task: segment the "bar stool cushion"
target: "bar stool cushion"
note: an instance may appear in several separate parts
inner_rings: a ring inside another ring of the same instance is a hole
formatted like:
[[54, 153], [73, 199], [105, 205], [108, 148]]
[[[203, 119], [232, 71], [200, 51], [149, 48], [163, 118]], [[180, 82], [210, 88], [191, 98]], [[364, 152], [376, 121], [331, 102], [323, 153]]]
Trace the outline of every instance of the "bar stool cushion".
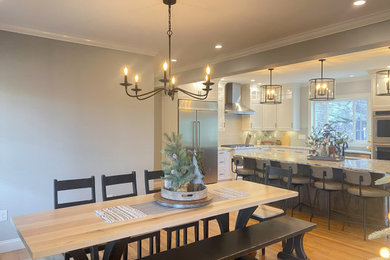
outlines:
[[253, 169], [245, 168], [238, 168], [237, 170], [237, 174], [242, 176], [243, 175], [248, 176], [246, 175], [250, 176], [248, 175], [254, 175], [254, 171]]
[[284, 215], [284, 211], [281, 209], [274, 207], [266, 205], [260, 205], [254, 212], [252, 215], [253, 215], [253, 217], [261, 219], [266, 219], [275, 217], [280, 215]]
[[[309, 184], [310, 182], [310, 178], [301, 176], [292, 176], [291, 182], [294, 186], [295, 183], [295, 185], [300, 184]], [[283, 179], [284, 182], [287, 182], [289, 178], [285, 177]]]
[[[341, 182], [331, 181], [327, 181], [329, 180], [325, 181], [325, 189], [323, 186], [323, 182], [321, 181], [316, 181], [314, 184], [315, 188], [320, 189], [334, 191], [341, 191], [342, 189], [342, 184]], [[347, 189], [347, 185], [345, 183], [344, 185], [344, 189]]]
[[[362, 187], [361, 192], [362, 192], [361, 196], [364, 197], [385, 197], [390, 196], [390, 194], [388, 191], [371, 187]], [[348, 193], [349, 193], [356, 196], [360, 196], [359, 189], [359, 187], [357, 186], [352, 186], [347, 189]]]
[[[279, 176], [274, 174], [269, 174], [269, 179], [272, 180], [279, 179]], [[261, 172], [257, 172], [257, 175], [261, 178], [265, 178], [265, 173]]]

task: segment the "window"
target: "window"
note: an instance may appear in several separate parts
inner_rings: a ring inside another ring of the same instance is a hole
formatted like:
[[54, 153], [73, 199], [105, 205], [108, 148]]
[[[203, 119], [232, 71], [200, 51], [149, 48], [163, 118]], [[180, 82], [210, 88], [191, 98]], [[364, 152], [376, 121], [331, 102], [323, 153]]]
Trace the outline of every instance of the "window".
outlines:
[[316, 129], [321, 129], [326, 123], [330, 124], [338, 131], [348, 134], [352, 140], [351, 144], [363, 144], [367, 142], [368, 136], [367, 137], [368, 129], [368, 103], [367, 99], [340, 99], [336, 101], [326, 102], [312, 102], [312, 126]]

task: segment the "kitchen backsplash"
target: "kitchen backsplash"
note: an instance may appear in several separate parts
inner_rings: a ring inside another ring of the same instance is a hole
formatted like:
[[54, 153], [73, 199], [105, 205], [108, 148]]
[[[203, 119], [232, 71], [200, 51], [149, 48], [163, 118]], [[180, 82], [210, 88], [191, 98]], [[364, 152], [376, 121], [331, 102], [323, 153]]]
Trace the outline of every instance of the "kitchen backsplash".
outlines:
[[236, 115], [232, 114], [225, 114], [225, 130], [218, 132], [218, 145], [227, 144], [244, 144], [249, 132], [252, 136], [250, 144], [257, 144], [257, 141], [263, 142], [266, 141], [276, 142], [276, 140], [282, 140], [282, 136], [286, 133], [290, 136], [290, 146], [306, 146], [307, 132], [307, 128], [300, 131], [243, 131], [242, 128], [242, 121], [241, 116]]

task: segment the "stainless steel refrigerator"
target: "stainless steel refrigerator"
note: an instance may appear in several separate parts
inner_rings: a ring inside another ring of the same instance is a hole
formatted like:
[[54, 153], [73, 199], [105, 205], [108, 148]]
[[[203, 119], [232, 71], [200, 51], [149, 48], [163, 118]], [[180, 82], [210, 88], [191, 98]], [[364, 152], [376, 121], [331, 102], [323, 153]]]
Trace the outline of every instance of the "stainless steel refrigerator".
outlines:
[[178, 131], [182, 136], [182, 141], [184, 146], [189, 149], [199, 151], [197, 150], [202, 150], [204, 155], [203, 163], [205, 174], [204, 181], [207, 183], [213, 183], [217, 182], [217, 175], [218, 139], [218, 112], [217, 110], [218, 106], [217, 102], [186, 100], [179, 100], [179, 106]]

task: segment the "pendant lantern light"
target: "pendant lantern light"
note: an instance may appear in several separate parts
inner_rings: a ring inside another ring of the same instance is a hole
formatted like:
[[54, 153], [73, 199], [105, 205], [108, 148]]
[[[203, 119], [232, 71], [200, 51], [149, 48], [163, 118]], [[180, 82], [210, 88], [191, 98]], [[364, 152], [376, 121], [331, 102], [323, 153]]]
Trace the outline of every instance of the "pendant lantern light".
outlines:
[[379, 96], [390, 96], [390, 70], [383, 70], [376, 72], [376, 95]]
[[261, 95], [260, 96], [260, 104], [281, 104], [282, 102], [282, 86], [280, 85], [274, 85], [272, 82], [272, 74], [273, 68], [269, 68], [270, 74], [270, 84], [268, 85], [261, 85], [260, 88]]
[[326, 59], [320, 59], [321, 65], [321, 76], [320, 78], [316, 78], [309, 80], [309, 100], [314, 101], [327, 101], [335, 99], [335, 79], [333, 78], [324, 78], [323, 75], [323, 64], [325, 60]]

